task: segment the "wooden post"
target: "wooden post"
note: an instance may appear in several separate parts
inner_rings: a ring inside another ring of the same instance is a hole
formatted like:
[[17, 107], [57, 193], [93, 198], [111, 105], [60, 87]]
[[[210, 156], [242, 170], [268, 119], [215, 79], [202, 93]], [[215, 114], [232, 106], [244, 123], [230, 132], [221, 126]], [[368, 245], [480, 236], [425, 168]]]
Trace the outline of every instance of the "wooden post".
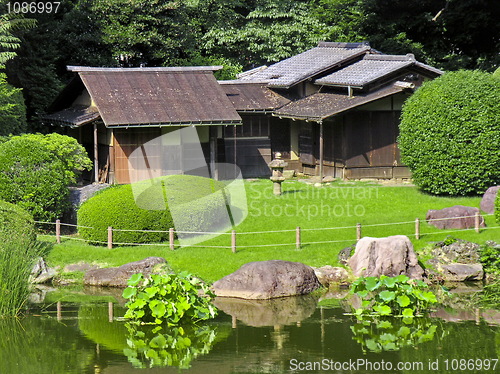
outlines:
[[320, 122], [319, 125], [320, 126], [319, 131], [320, 131], [319, 136], [319, 159], [320, 157], [319, 164], [319, 171], [320, 183], [324, 182], [323, 181], [324, 173], [324, 169], [323, 165], [324, 161], [324, 139], [323, 122]]
[[298, 227], [296, 227], [296, 249], [300, 249], [301, 245], [301, 229], [298, 225]]
[[98, 132], [97, 125], [95, 122], [93, 127], [94, 133], [94, 140], [93, 138], [94, 146], [94, 182], [97, 183], [99, 182], [99, 174], [98, 153]]
[[60, 244], [61, 242], [61, 226], [59, 218], [58, 220], [57, 218], [55, 227], [56, 233], [56, 240], [57, 244]]
[[170, 250], [174, 250], [175, 249], [174, 240], [174, 228], [170, 228], [169, 231], [169, 242]]
[[235, 253], [236, 253], [236, 230], [232, 230], [231, 235], [231, 244], [232, 252]]
[[420, 222], [419, 218], [416, 218], [415, 223], [415, 236], [418, 241], [420, 238]]
[[108, 249], [112, 249], [113, 247], [113, 232], [112, 227], [108, 227], [108, 241], [107, 245]]
[[356, 236], [358, 242], [361, 238], [362, 233], [361, 232], [361, 223], [357, 223], [356, 228]]
[[477, 212], [475, 214], [475, 229], [476, 233], [479, 233], [480, 231], [480, 214], [481, 213]]

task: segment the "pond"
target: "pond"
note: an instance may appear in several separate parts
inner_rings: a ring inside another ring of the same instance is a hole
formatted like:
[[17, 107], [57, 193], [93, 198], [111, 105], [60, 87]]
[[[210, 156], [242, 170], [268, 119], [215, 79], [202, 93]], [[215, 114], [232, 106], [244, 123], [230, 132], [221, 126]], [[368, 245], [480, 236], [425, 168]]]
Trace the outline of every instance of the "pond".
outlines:
[[51, 296], [43, 303], [31, 304], [30, 313], [19, 319], [0, 319], [0, 373], [42, 374], [47, 373], [180, 373], [355, 373], [500, 373], [500, 310], [457, 310], [455, 306], [438, 308], [430, 318], [417, 318], [413, 324], [405, 324], [396, 317], [381, 323], [364, 325], [346, 313], [350, 310], [345, 300], [319, 299], [318, 295], [261, 302], [226, 299], [215, 300], [222, 313], [214, 320], [194, 327], [153, 329], [134, 327], [121, 318], [125, 312], [122, 299], [108, 295], [96, 302], [72, 302], [70, 296]]

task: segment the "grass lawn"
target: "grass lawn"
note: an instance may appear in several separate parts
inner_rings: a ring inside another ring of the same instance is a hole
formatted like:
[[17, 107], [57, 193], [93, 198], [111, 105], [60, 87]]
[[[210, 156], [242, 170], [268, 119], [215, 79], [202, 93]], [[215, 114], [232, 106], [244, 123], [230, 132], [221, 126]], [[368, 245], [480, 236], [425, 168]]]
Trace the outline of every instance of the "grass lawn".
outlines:
[[[63, 265], [82, 261], [110, 266], [116, 266], [150, 256], [160, 256], [165, 258], [175, 270], [186, 270], [210, 282], [214, 281], [234, 271], [247, 262], [277, 259], [302, 262], [311, 266], [336, 265], [338, 251], [356, 242], [356, 223], [362, 223], [362, 236], [381, 237], [400, 234], [409, 236], [418, 252], [430, 242], [442, 241], [447, 235], [479, 243], [500, 239], [500, 230], [493, 216], [485, 216], [487, 227], [478, 234], [473, 230], [454, 231], [444, 232], [425, 223], [425, 216], [428, 209], [439, 209], [455, 205], [479, 207], [480, 197], [448, 198], [424, 194], [415, 187], [406, 185], [383, 185], [373, 182], [336, 182], [318, 188], [299, 181], [287, 181], [283, 183], [283, 195], [277, 197], [272, 194], [272, 182], [268, 180], [245, 181], [248, 209], [248, 216], [237, 228], [237, 253], [232, 253], [230, 247], [231, 239], [229, 235], [221, 235], [192, 247], [184, 247], [171, 251], [167, 246], [137, 246], [117, 247], [111, 250], [104, 247], [92, 246], [77, 240], [66, 239], [60, 244], [55, 244], [54, 237], [41, 236], [51, 248], [47, 258], [50, 266]], [[299, 249], [295, 249], [295, 229], [299, 225], [302, 229], [302, 243], [306, 243]], [[415, 218], [421, 218], [421, 239], [415, 240]], [[257, 233], [255, 232], [289, 230], [285, 232]], [[386, 225], [399, 222], [409, 222], [404, 224]], [[229, 248], [210, 248], [225, 245]]]

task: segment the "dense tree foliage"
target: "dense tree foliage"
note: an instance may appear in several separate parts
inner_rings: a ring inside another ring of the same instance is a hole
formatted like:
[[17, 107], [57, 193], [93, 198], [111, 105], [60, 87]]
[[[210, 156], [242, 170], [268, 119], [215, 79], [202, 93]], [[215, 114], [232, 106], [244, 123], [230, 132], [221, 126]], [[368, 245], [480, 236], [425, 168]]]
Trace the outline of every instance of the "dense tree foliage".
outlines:
[[398, 140], [403, 162], [411, 169], [415, 183], [424, 190], [433, 194], [462, 195], [483, 193], [487, 188], [500, 183], [500, 129], [497, 122], [500, 117], [500, 80], [494, 78], [492, 74], [483, 72], [462, 70], [448, 73], [437, 79], [427, 82], [406, 101], [403, 107], [400, 128], [400, 135]]
[[26, 131], [27, 127], [26, 116], [26, 110], [22, 93], [22, 90], [14, 87], [7, 83], [5, 74], [0, 73], [0, 136], [4, 136], [12, 134], [19, 134]]
[[[387, 53], [414, 53], [419, 60], [445, 70], [474, 69], [492, 71], [499, 65], [500, 33], [500, 3], [495, 0], [308, 0], [301, 1], [273, 0], [69, 0], [62, 2], [57, 13], [36, 13], [28, 16], [37, 20], [37, 28], [17, 32], [13, 41], [21, 45], [17, 58], [8, 63], [9, 82], [23, 88], [32, 127], [38, 114], [43, 113], [69, 78], [65, 65], [112, 66], [162, 66], [223, 64], [226, 68], [218, 74], [219, 79], [233, 78], [237, 72], [259, 65], [268, 64], [301, 52], [314, 46], [320, 40], [350, 42], [369, 41], [373, 47]], [[2, 27], [0, 27], [0, 53], [7, 51], [1, 41]]]

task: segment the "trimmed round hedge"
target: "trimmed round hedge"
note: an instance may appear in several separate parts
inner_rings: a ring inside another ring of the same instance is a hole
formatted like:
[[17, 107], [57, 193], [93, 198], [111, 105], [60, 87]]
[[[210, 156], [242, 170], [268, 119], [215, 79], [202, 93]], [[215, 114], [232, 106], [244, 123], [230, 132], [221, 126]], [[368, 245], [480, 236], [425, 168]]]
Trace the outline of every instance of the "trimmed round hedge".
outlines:
[[33, 217], [28, 212], [16, 205], [0, 200], [0, 246], [4, 243], [10, 243], [14, 242], [29, 245], [33, 245], [36, 240], [36, 232]]
[[500, 80], [494, 78], [492, 74], [478, 71], [458, 71], [447, 73], [432, 81], [424, 83], [405, 103], [403, 107], [398, 141], [403, 163], [407, 165], [412, 172], [414, 182], [423, 190], [438, 195], [468, 195], [484, 193], [487, 188], [500, 183], [500, 127], [498, 123], [500, 116]]
[[[183, 175], [173, 175], [131, 185], [125, 185], [113, 186], [99, 192], [80, 206], [77, 214], [80, 234], [84, 239], [94, 242], [107, 242], [107, 228], [126, 230], [149, 230], [166, 231], [170, 228], [175, 227], [168, 201], [173, 207], [175, 223], [179, 230], [188, 231], [200, 231], [220, 219], [222, 213], [227, 214], [226, 203], [221, 190], [226, 186], [222, 183], [202, 177]], [[113, 241], [119, 243], [146, 243], [167, 241], [169, 236], [168, 232], [155, 232], [113, 231]]]

